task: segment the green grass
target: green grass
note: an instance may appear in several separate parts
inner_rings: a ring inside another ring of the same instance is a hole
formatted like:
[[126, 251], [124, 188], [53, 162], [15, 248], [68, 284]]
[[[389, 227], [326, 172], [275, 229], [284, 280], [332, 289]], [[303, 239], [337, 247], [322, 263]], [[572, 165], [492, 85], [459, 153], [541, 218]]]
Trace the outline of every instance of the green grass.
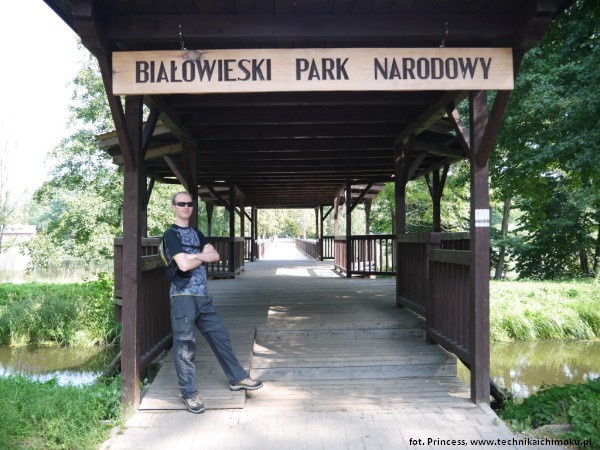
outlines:
[[568, 339], [592, 340], [600, 338], [600, 287], [598, 280], [578, 281], [557, 282], [547, 281], [492, 281], [490, 287], [490, 332], [491, 340], [497, 342], [516, 340]]
[[123, 417], [120, 400], [120, 379], [114, 379], [108, 384], [97, 383], [89, 386], [78, 387], [70, 386], [59, 386], [54, 380], [44, 383], [32, 381], [20, 376], [12, 376], [0, 379], [0, 449], [76, 449], [81, 450], [97, 448], [98, 444], [108, 439], [112, 427], [122, 423]]
[[576, 439], [590, 443], [584, 448], [595, 449], [600, 449], [600, 378], [581, 384], [573, 384], [562, 386], [545, 386], [534, 395], [523, 400], [510, 402], [502, 409], [498, 411], [499, 416], [508, 423], [515, 432], [526, 432], [549, 424], [569, 424], [572, 428], [558, 437]]
[[21, 346], [33, 344], [44, 344], [82, 346], [105, 345], [118, 336], [120, 330], [114, 320], [113, 291], [112, 277], [100, 276], [98, 280], [79, 283], [54, 284], [50, 283], [28, 283], [22, 284], [0, 283], [0, 345]]

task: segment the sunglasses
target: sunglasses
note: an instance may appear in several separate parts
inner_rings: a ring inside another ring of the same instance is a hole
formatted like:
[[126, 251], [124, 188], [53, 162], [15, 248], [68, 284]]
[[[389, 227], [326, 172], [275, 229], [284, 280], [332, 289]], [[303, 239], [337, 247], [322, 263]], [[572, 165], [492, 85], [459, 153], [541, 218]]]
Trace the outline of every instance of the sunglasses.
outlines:
[[179, 207], [183, 207], [187, 206], [189, 207], [193, 207], [193, 202], [176, 202], [175, 205]]

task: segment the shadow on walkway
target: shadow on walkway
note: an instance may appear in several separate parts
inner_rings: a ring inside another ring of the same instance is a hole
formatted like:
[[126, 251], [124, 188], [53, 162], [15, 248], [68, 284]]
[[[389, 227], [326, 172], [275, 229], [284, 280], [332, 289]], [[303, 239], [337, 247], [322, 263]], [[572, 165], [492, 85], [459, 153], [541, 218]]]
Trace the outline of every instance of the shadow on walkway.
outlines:
[[[179, 396], [172, 360], [168, 354], [157, 377], [146, 392], [140, 409], [103, 445], [103, 449], [372, 449], [455, 448], [448, 440], [463, 440], [465, 444], [456, 447], [472, 449], [491, 448], [518, 449], [511, 432], [487, 405], [475, 405], [470, 402], [468, 389], [456, 378], [456, 359], [439, 347], [425, 343], [423, 318], [395, 304], [395, 279], [340, 278], [334, 271], [332, 262], [271, 260], [249, 263], [238, 278], [209, 281], [209, 289], [224, 323], [229, 329], [236, 354], [252, 376], [262, 378], [266, 384], [262, 389], [246, 394], [229, 391], [227, 381], [204, 340], [200, 338], [197, 362], [199, 391], [207, 406], [205, 414], [195, 415], [185, 410]], [[472, 443], [472, 439], [505, 439], [506, 445]]]

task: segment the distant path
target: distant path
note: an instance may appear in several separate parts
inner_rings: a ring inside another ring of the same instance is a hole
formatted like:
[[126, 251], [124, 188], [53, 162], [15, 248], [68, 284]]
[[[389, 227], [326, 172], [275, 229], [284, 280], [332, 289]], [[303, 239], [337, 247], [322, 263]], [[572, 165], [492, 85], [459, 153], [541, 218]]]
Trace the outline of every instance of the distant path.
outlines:
[[263, 256], [262, 260], [271, 260], [269, 261], [280, 260], [306, 261], [311, 260], [295, 248], [295, 244], [293, 239], [278, 239], [277, 241], [273, 241]]

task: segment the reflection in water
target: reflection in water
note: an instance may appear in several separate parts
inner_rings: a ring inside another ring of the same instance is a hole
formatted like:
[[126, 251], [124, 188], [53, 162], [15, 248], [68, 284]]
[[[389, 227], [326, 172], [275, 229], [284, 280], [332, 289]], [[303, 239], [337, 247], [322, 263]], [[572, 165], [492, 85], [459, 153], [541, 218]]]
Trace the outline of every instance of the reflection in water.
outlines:
[[[520, 341], [505, 343], [491, 343], [491, 377], [499, 387], [509, 389], [515, 396], [526, 397], [538, 390], [542, 385], [558, 385], [583, 382], [589, 379], [600, 377], [600, 341], [541, 341], [529, 342]], [[0, 376], [16, 373], [21, 373], [43, 381], [54, 378], [62, 385], [67, 384], [81, 385], [93, 382], [109, 364], [119, 351], [119, 347], [82, 349], [46, 347], [42, 348], [16, 349], [0, 347]], [[469, 371], [463, 367], [459, 369], [459, 377], [469, 385]]]
[[543, 385], [561, 385], [571, 383], [580, 383], [600, 376], [600, 341], [537, 341], [530, 342], [496, 343], [492, 344], [491, 361], [491, 376], [499, 387], [510, 389], [514, 395], [521, 397], [529, 396], [536, 391]]
[[[592, 379], [600, 377], [600, 341], [558, 341], [549, 340], [531, 342], [521, 341], [505, 343], [491, 343], [491, 376], [498, 387], [508, 389], [517, 397], [526, 397], [534, 393], [543, 385], [562, 385], [570, 383], [580, 383]], [[463, 367], [459, 369], [459, 376], [467, 384], [469, 379], [468, 370]]]
[[0, 347], [0, 377], [18, 373], [40, 381], [45, 381], [55, 378], [60, 385], [83, 385], [92, 383], [104, 370], [119, 351], [119, 347], [87, 348], [61, 348], [53, 347], [21, 348], [13, 349], [5, 347]]

